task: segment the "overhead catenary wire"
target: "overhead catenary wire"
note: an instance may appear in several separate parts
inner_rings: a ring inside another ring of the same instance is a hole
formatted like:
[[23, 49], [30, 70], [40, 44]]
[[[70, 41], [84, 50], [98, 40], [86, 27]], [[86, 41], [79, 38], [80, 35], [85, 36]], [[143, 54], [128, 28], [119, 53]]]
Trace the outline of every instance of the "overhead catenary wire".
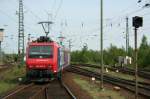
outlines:
[[[117, 16], [114, 17], [109, 19], [110, 20], [110, 24], [114, 24], [119, 22], [116, 21], [119, 19], [125, 18], [127, 16], [131, 16], [135, 14], [136, 13], [138, 13], [144, 10], [145, 8], [146, 10], [146, 7], [142, 7], [142, 8], [137, 9], [133, 11], [125, 13], [125, 14]], [[128, 8], [127, 7], [127, 9], [128, 9]]]
[[56, 1], [58, 0], [52, 0], [54, 1], [52, 5], [50, 11], [51, 9], [52, 16], [54, 13], [53, 12], [56, 5]]
[[[124, 15], [120, 17], [120, 22], [117, 22], [117, 20], [115, 25], [114, 23], [116, 22], [109, 22], [112, 23], [112, 27], [113, 26], [112, 28], [110, 24], [109, 24], [105, 27], [106, 31], [109, 27], [111, 32], [114, 28], [113, 29], [114, 25], [117, 26], [118, 24], [123, 22], [123, 18], [127, 17], [125, 16], [127, 15]], [[40, 19], [36, 17], [38, 15], [33, 16], [35, 15], [32, 16], [34, 17], [38, 20]], [[117, 31], [123, 30], [123, 27], [121, 30], [120, 27], [117, 27], [120, 29]], [[54, 0], [54, 4], [56, 5], [56, 0]], [[59, 14], [54, 14], [57, 15]], [[137, 11], [136, 13], [138, 13]], [[129, 10], [129, 7], [128, 8]], [[58, 10], [58, 12], [59, 12], [59, 11]], [[139, 10], [139, 12], [140, 12], [140, 11]], [[30, 11], [30, 13], [31, 13], [31, 12]], [[35, 12], [34, 11], [34, 13], [35, 13]], [[39, 15], [39, 17], [40, 17], [40, 16]], [[110, 19], [110, 21], [111, 21], [111, 20]]]
[[[1, 10], [0, 9], [0, 13], [1, 13], [6, 16], [13, 22], [17, 24], [18, 23], [17, 19], [16, 19], [5, 12]], [[37, 31], [35, 30], [34, 30], [30, 27], [25, 25], [24, 27], [29, 30], [35, 32]]]
[[54, 20], [56, 20], [58, 14], [60, 9], [61, 9], [62, 3], [63, 5], [63, 0], [60, 0], [60, 3], [58, 7], [54, 16]]
[[34, 12], [28, 7], [26, 6], [28, 5], [24, 5], [24, 7], [27, 11], [31, 12], [29, 13], [32, 14], [37, 20], [41, 20], [43, 19], [38, 16], [39, 15], [34, 14], [36, 13]]
[[[124, 15], [120, 14], [122, 15], [117, 15], [116, 17], [116, 15], [109, 19], [112, 20], [116, 19], [116, 20], [121, 18], [127, 16], [127, 13], [123, 14]], [[120, 11], [121, 13], [129, 10], [130, 9], [132, 9], [130, 8], [135, 6], [132, 6], [136, 4], [134, 3], [132, 4], [126, 8]]]

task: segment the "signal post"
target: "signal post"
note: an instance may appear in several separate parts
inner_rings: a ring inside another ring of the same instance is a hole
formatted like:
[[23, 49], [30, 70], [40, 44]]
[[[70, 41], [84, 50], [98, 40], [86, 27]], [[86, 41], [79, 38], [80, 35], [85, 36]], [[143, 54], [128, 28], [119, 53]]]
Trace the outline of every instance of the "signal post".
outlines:
[[134, 58], [135, 72], [135, 85], [136, 83], [135, 90], [135, 99], [138, 99], [138, 66], [137, 62], [138, 60], [138, 56], [137, 43], [137, 30], [138, 28], [143, 26], [143, 18], [138, 16], [134, 16], [136, 17], [133, 17], [133, 25], [135, 33], [135, 53]]

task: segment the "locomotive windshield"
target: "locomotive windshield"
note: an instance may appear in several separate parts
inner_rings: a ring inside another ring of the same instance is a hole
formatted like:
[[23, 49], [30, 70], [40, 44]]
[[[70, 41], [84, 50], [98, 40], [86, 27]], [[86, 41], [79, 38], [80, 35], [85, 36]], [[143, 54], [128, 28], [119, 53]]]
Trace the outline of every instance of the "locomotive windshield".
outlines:
[[29, 51], [29, 58], [52, 58], [53, 56], [53, 51], [51, 46], [30, 46]]

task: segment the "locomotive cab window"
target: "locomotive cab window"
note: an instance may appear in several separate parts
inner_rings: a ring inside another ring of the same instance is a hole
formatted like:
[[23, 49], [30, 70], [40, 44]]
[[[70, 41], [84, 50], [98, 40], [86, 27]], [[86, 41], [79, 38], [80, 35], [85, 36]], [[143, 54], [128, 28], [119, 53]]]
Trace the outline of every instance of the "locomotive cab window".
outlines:
[[30, 46], [29, 51], [29, 58], [52, 58], [53, 56], [53, 51], [52, 46]]

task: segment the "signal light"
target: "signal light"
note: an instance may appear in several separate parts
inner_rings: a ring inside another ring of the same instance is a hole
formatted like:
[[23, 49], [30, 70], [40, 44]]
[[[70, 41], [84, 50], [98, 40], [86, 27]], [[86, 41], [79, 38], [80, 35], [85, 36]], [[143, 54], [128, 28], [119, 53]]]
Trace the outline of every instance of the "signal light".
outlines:
[[136, 28], [138, 28], [143, 26], [143, 17], [136, 16], [134, 17], [133, 18], [133, 26]]

